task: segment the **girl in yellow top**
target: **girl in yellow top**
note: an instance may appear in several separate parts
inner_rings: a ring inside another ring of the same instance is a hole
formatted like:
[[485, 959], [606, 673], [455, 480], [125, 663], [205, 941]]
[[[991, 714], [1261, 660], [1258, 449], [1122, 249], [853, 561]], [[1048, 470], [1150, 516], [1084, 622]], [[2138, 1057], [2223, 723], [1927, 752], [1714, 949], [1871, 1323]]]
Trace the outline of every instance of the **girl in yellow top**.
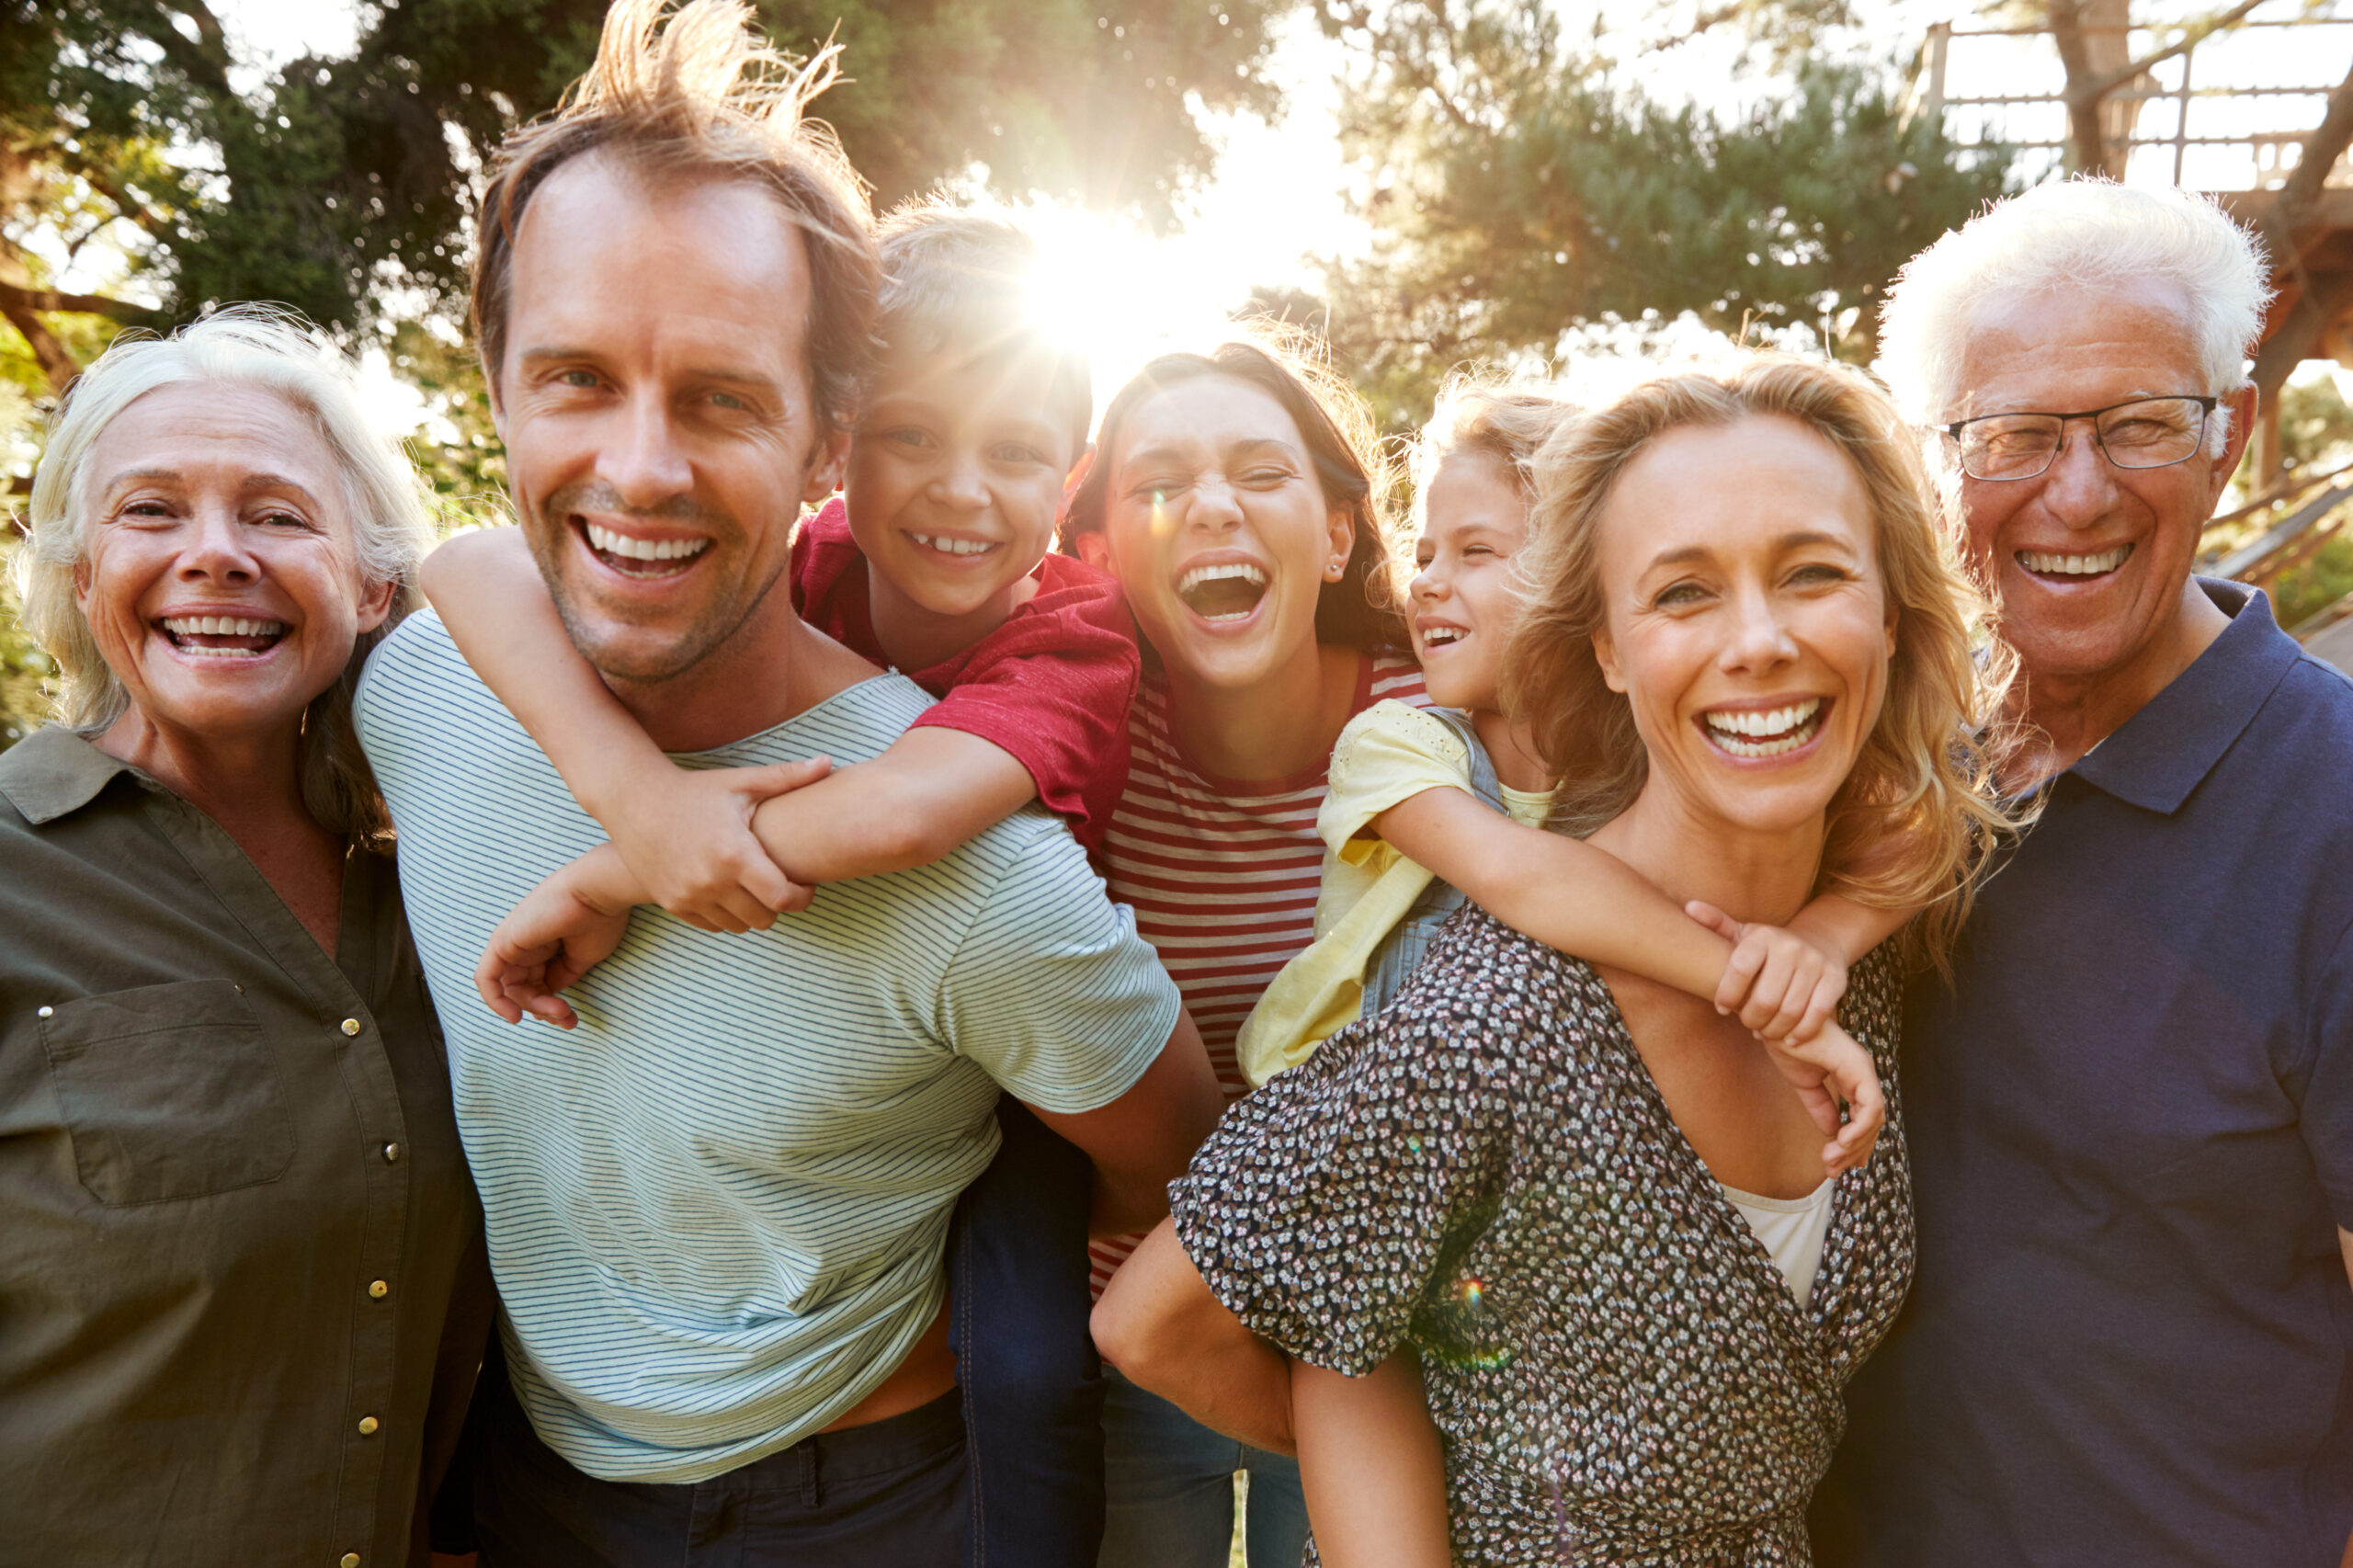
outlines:
[[1870, 908], [1836, 896], [1818, 899], [1787, 928], [1738, 926], [1704, 904], [1683, 910], [1603, 849], [1543, 830], [1552, 796], [1527, 729], [1501, 710], [1504, 652], [1521, 608], [1514, 562], [1528, 537], [1528, 468], [1544, 440], [1575, 416], [1574, 407], [1546, 392], [1455, 384], [1449, 388], [1418, 449], [1415, 477], [1420, 526], [1407, 617], [1433, 708], [1384, 700], [1351, 720], [1336, 743], [1318, 827], [1327, 846], [1313, 942], [1278, 974], [1237, 1037], [1241, 1065], [1254, 1085], [1302, 1061], [1329, 1035], [1387, 1004], [1447, 917], [1469, 897], [1497, 918], [1561, 950], [1706, 996], [1758, 1033], [1833, 1142], [1824, 1151], [1828, 1175], [1862, 1163], [1884, 1119], [1884, 1103], [1867, 1053], [1831, 1020], [1849, 965], [1904, 923], [1911, 911]]

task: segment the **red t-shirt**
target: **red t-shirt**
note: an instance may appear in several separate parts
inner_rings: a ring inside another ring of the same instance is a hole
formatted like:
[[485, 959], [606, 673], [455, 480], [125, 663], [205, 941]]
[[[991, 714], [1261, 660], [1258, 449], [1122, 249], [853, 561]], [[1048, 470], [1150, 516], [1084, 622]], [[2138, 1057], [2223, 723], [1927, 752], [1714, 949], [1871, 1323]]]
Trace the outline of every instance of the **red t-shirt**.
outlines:
[[[1036, 571], [1037, 591], [993, 631], [949, 659], [921, 670], [901, 672], [940, 700], [913, 722], [972, 733], [1004, 749], [1029, 770], [1043, 804], [1067, 818], [1074, 836], [1091, 853], [1097, 848], [1125, 787], [1129, 764], [1128, 715], [1140, 676], [1141, 658], [1131, 619], [1116, 579], [1068, 556], [1049, 552]], [[790, 574], [795, 607], [807, 623], [874, 663], [889, 665], [871, 624], [866, 559], [850, 535], [845, 502], [837, 495], [801, 525], [792, 546]]]

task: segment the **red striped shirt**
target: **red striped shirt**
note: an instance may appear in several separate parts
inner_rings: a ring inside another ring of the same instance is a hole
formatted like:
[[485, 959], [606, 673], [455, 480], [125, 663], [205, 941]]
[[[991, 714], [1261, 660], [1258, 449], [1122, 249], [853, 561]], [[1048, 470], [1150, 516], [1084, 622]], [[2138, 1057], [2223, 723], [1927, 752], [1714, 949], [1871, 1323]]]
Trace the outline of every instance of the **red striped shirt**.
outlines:
[[[1324, 848], [1315, 822], [1327, 788], [1328, 758], [1304, 772], [1281, 779], [1238, 781], [1206, 776], [1186, 757], [1170, 731], [1165, 677], [1148, 669], [1130, 716], [1130, 775], [1100, 853], [1111, 897], [1133, 908], [1138, 932], [1154, 946], [1182, 994], [1229, 1100], [1246, 1092], [1234, 1052], [1237, 1031], [1277, 971], [1312, 940]], [[1387, 654], [1362, 659], [1350, 716], [1384, 699], [1426, 703], [1419, 668], [1409, 657]], [[1141, 1237], [1097, 1240], [1089, 1246], [1097, 1294]]]

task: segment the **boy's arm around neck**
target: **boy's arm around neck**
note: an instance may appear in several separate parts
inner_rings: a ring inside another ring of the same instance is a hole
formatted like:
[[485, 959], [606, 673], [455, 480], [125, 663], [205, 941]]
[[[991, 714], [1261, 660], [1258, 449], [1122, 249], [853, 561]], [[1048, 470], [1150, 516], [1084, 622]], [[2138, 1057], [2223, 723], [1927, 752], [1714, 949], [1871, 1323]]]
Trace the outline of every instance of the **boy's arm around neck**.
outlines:
[[676, 769], [572, 642], [519, 528], [509, 526], [458, 535], [428, 554], [421, 573], [421, 587], [471, 666], [546, 754], [584, 810], [611, 832], [619, 803], [633, 781], [657, 770]]
[[1037, 797], [1037, 788], [1024, 766], [995, 744], [962, 731], [929, 726], [910, 729], [882, 753], [792, 793], [772, 796], [754, 809], [751, 829], [778, 868], [794, 883], [819, 883], [904, 870], [940, 859]]

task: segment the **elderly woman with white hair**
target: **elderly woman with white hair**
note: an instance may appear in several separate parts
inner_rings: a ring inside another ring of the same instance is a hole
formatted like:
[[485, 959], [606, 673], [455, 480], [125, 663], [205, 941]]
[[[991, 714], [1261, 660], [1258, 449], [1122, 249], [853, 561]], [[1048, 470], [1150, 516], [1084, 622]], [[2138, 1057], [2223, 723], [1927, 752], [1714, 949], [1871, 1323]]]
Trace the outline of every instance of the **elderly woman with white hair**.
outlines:
[[356, 1565], [424, 1561], [431, 1483], [446, 1466], [487, 1333], [490, 1307], [477, 1205], [455, 1129], [445, 1061], [401, 907], [385, 812], [352, 734], [349, 699], [366, 654], [406, 604], [426, 531], [415, 478], [395, 445], [371, 433], [344, 366], [285, 316], [246, 308], [218, 313], [170, 338], [120, 341], [82, 376], [58, 411], [37, 481], [22, 570], [28, 627], [61, 666], [63, 719], [0, 756], [0, 1507], [11, 1561]]

